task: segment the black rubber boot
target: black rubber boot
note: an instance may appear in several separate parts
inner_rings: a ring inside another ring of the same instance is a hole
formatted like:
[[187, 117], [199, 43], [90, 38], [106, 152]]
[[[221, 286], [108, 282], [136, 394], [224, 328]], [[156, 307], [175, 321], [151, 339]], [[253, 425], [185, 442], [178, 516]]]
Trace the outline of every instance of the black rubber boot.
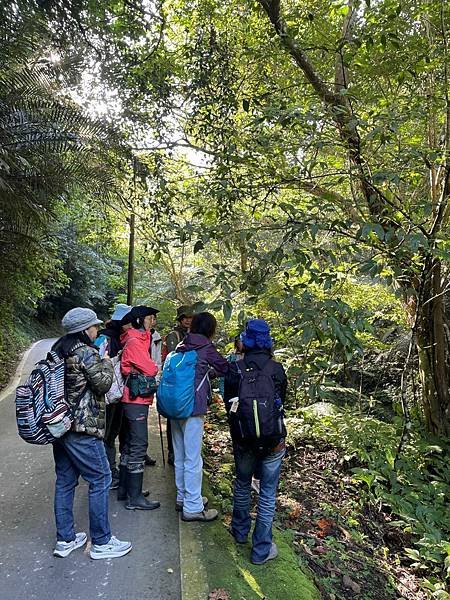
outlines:
[[[128, 499], [127, 486], [127, 470], [126, 465], [120, 465], [119, 470], [119, 478], [118, 493], [117, 497], [118, 501], [125, 501]], [[145, 497], [149, 497], [149, 490], [143, 490], [141, 494]]]
[[126, 465], [119, 465], [119, 482], [117, 496], [118, 501], [123, 501], [127, 500], [127, 469]]
[[143, 472], [134, 473], [128, 472], [127, 477], [127, 486], [129, 499], [125, 506], [126, 509], [131, 510], [153, 510], [160, 507], [160, 502], [147, 500], [144, 496], [142, 492], [143, 476]]

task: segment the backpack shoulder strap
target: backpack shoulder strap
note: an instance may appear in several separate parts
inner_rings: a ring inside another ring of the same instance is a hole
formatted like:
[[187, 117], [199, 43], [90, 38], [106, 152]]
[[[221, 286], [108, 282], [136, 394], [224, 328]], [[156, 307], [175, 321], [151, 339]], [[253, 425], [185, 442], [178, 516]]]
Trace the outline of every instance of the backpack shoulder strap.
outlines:
[[245, 359], [241, 359], [236, 361], [235, 361], [234, 365], [235, 363], [238, 372], [242, 379], [243, 373], [246, 369]]
[[61, 356], [56, 352], [52, 350], [47, 353], [46, 360], [55, 363], [60, 361], [61, 360]]
[[77, 350], [81, 348], [86, 345], [82, 342], [76, 342], [70, 349], [68, 353], [69, 356], [74, 354], [76, 350]]

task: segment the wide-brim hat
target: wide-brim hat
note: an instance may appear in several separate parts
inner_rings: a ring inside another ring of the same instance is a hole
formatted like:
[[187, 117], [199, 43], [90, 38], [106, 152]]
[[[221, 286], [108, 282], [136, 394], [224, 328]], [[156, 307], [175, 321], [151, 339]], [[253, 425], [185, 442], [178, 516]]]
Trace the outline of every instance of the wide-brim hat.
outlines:
[[270, 328], [268, 324], [264, 319], [250, 319], [247, 323], [245, 331], [241, 333], [240, 338], [245, 347], [249, 349], [255, 348], [258, 349], [271, 349], [273, 345], [273, 340], [270, 334]]
[[177, 314], [176, 318], [178, 322], [179, 321], [187, 317], [192, 317], [194, 314], [194, 310], [192, 306], [188, 305], [181, 305], [177, 310]]
[[62, 326], [68, 335], [69, 334], [78, 333], [84, 331], [92, 326], [102, 324], [102, 322], [93, 310], [88, 308], [77, 307], [68, 311], [64, 316], [61, 322]]
[[133, 307], [130, 312], [130, 316], [134, 319], [142, 319], [150, 315], [156, 315], [160, 312], [158, 309], [148, 306], [143, 305], [139, 305]]
[[117, 321], [121, 321], [132, 309], [132, 306], [125, 304], [117, 304], [112, 315], [111, 316], [111, 320]]

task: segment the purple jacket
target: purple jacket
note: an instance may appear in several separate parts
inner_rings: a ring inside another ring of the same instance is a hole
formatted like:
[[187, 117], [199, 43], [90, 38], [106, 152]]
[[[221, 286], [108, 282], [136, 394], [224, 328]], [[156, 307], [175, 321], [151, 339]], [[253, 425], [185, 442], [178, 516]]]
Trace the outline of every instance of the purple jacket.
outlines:
[[[195, 390], [199, 386], [208, 370], [212, 367], [217, 375], [225, 375], [229, 368], [229, 363], [218, 352], [210, 340], [201, 334], [189, 333], [177, 347], [175, 352], [186, 352], [192, 350], [196, 350], [198, 354], [195, 377]], [[208, 378], [205, 379], [203, 383], [195, 394], [195, 402], [192, 416], [206, 415], [208, 403], [211, 395], [211, 390]]]

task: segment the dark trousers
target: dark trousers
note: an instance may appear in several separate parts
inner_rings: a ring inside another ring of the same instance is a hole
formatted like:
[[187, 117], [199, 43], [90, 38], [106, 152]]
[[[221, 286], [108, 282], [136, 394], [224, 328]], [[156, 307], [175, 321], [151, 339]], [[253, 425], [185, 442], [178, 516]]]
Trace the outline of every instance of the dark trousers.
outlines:
[[126, 464], [128, 471], [135, 473], [144, 471], [144, 464], [148, 443], [148, 427], [147, 423], [149, 410], [149, 405], [137, 404], [123, 403], [123, 415], [126, 422], [126, 439], [121, 454], [121, 464]]
[[120, 402], [112, 404], [106, 406], [106, 416], [105, 414], [106, 423], [104, 441], [105, 448], [109, 464], [112, 472], [114, 472], [116, 468], [116, 451], [115, 442], [118, 436], [119, 438], [119, 449], [121, 453], [126, 439], [126, 428], [127, 422], [123, 415], [123, 404]]

